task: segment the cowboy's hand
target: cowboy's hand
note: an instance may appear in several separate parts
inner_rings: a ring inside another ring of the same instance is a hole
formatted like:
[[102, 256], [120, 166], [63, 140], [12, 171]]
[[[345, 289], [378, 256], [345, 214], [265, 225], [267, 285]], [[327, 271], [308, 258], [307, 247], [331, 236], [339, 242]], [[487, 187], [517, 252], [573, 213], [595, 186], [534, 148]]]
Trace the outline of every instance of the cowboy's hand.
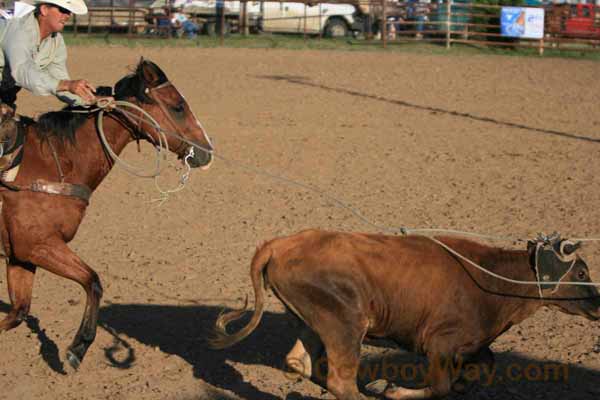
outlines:
[[82, 98], [85, 102], [89, 104], [93, 104], [96, 99], [94, 94], [95, 92], [95, 87], [86, 80], [66, 80], [59, 83], [59, 90], [65, 90], [74, 94]]

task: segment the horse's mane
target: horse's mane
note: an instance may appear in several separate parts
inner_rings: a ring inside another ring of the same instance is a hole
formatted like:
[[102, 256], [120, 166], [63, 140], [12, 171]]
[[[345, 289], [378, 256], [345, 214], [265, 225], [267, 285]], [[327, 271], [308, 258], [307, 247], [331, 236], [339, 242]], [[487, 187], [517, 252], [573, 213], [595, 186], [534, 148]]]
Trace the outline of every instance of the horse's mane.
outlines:
[[48, 139], [52, 136], [57, 137], [62, 143], [66, 140], [74, 144], [76, 141], [75, 133], [80, 126], [93, 114], [91, 113], [75, 113], [71, 111], [84, 110], [86, 109], [82, 107], [72, 107], [68, 106], [59, 111], [54, 111], [43, 114], [39, 117], [35, 131], [41, 139]]
[[[37, 122], [37, 127], [36, 131], [39, 137], [47, 140], [50, 136], [55, 136], [62, 142], [68, 141], [74, 144], [76, 141], [76, 132], [87, 119], [96, 113], [78, 113], [72, 111], [87, 110], [83, 107], [75, 107], [67, 106], [61, 110], [48, 112], [40, 116]], [[166, 82], [167, 78], [163, 71], [155, 64], [150, 61], [142, 59], [138, 64], [134, 71], [118, 81], [115, 86], [115, 100], [122, 100], [134, 97], [140, 102], [145, 103], [151, 103], [153, 102], [145, 93], [147, 86], [143, 75], [144, 67], [150, 67], [153, 71], [157, 79], [153, 84], [155, 86]]]

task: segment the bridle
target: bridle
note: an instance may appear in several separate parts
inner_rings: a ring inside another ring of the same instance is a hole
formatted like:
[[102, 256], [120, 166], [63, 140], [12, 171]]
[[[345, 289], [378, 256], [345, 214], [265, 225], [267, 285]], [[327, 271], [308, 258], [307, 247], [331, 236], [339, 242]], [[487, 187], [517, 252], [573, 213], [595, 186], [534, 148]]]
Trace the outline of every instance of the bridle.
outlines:
[[[172, 116], [164, 102], [160, 96], [155, 96], [154, 92], [164, 88], [169, 87], [173, 89], [178, 93], [181, 98], [183, 97], [176, 87], [169, 81], [167, 81], [157, 86], [152, 88], [146, 88], [145, 92], [151, 99], [157, 103], [163, 113], [166, 117], [168, 121], [173, 127], [177, 126]], [[186, 142], [182, 140], [179, 146], [175, 149], [173, 151], [179, 158], [183, 158], [188, 154], [189, 150], [189, 146]]]
[[[112, 106], [111, 111], [118, 111], [129, 123], [132, 127], [131, 135], [138, 144], [141, 139], [145, 139], [156, 147], [163, 145], [169, 150], [166, 140], [162, 143], [157, 143], [156, 139], [142, 128], [142, 124], [148, 121], [148, 115], [144, 115], [145, 113], [141, 108], [133, 112], [128, 112]], [[157, 91], [169, 87], [173, 89], [183, 98], [181, 94], [177, 89], [169, 80], [157, 86], [150, 88], [145, 88], [144, 92], [151, 100], [155, 102], [166, 117], [171, 126], [176, 129], [177, 125], [163, 100], [154, 93]], [[181, 143], [176, 148], [172, 150], [180, 159], [186, 157], [190, 152], [191, 145], [184, 140], [180, 140]], [[153, 127], [159, 134], [164, 131], [160, 127], [156, 121], [151, 120]], [[180, 135], [171, 135], [175, 137]]]

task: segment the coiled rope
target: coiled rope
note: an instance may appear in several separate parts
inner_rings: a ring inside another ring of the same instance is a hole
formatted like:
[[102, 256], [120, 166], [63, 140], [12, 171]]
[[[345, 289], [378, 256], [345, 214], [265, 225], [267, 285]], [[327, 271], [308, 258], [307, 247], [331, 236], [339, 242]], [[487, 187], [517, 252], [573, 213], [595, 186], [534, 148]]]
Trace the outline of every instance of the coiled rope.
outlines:
[[[191, 168], [188, 160], [194, 156], [194, 150], [193, 146], [183, 160], [186, 169], [180, 178], [178, 186], [173, 189], [165, 189], [161, 188], [158, 179], [162, 171], [162, 160], [166, 160], [169, 149], [167, 138], [167, 133], [153, 117], [139, 106], [130, 102], [114, 99], [109, 97], [98, 99], [95, 108], [87, 110], [70, 110], [74, 113], [84, 113], [89, 114], [98, 112], [97, 121], [96, 123], [101, 141], [108, 154], [114, 162], [128, 173], [134, 176], [144, 178], [154, 178], [155, 186], [161, 197], [152, 201], [159, 201], [161, 206], [167, 199], [170, 194], [178, 192], [184, 188], [189, 179]], [[124, 115], [130, 119], [139, 123], [144, 122], [148, 123], [157, 131], [158, 143], [153, 143], [156, 154], [156, 161], [154, 169], [148, 171], [144, 171], [126, 162], [115, 153], [105, 135], [103, 121], [105, 113], [116, 111]], [[132, 109], [138, 112], [138, 115], [126, 109]]]

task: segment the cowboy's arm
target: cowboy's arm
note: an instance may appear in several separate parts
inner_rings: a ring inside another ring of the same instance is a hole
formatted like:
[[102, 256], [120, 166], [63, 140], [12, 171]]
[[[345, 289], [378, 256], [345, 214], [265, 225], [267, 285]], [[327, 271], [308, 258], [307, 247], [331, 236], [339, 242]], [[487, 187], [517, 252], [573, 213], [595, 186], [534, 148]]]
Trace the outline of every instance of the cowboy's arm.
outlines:
[[[6, 60], [11, 68], [11, 73], [17, 85], [26, 89], [37, 95], [55, 95], [60, 99], [70, 104], [83, 104], [84, 102], [80, 97], [72, 93], [65, 95], [63, 91], [72, 91], [70, 86], [75, 81], [69, 81], [65, 66], [66, 60], [66, 50], [62, 37], [54, 55], [58, 61], [58, 70], [52, 62], [51, 67], [42, 68], [35, 63], [34, 56], [34, 47], [35, 39], [29, 31], [13, 29], [7, 32], [2, 47]], [[58, 73], [58, 76], [54, 76], [53, 73]]]
[[75, 93], [81, 93], [88, 97], [93, 96], [92, 92], [93, 88], [85, 80], [71, 80], [66, 67], [67, 55], [66, 47], [61, 36], [56, 49], [53, 61], [46, 67], [50, 75], [59, 80], [56, 89], [55, 94], [57, 98], [66, 103], [73, 106], [82, 106], [88, 104], [83, 98]]
[[47, 71], [42, 70], [34, 61], [34, 39], [29, 31], [23, 30], [12, 29], [7, 32], [3, 42], [3, 50], [7, 64], [10, 65], [12, 75], [17, 85], [26, 89], [37, 95], [50, 95], [55, 93], [59, 80], [50, 75]]

